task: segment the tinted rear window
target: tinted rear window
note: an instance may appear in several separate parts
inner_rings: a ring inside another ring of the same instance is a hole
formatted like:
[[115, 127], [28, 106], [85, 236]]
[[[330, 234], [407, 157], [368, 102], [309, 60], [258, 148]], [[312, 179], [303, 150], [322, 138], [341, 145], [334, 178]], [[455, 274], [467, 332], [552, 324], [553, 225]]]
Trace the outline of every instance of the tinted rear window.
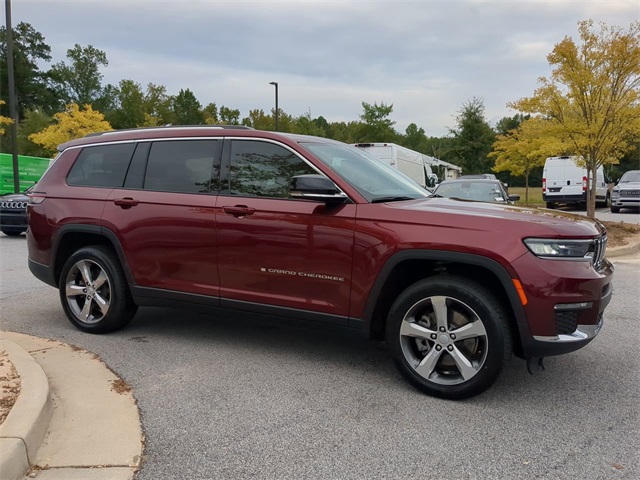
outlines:
[[67, 177], [67, 184], [75, 186], [111, 187], [110, 188], [122, 186], [135, 146], [136, 145], [132, 143], [85, 147], [80, 153]]
[[153, 143], [149, 154], [144, 181], [144, 190], [190, 193], [206, 193], [212, 191], [212, 178], [217, 178], [219, 174], [219, 165], [218, 156], [219, 140], [177, 140], [175, 141], [162, 141]]

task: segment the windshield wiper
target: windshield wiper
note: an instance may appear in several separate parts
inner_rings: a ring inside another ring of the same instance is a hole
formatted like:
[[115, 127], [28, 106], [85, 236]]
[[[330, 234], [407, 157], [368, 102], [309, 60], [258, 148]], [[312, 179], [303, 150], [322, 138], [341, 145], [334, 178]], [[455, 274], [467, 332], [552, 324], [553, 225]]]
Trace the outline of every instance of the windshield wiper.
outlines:
[[415, 197], [403, 196], [387, 196], [385, 197], [377, 197], [371, 200], [371, 203], [381, 203], [392, 202], [396, 201], [413, 200], [417, 198]]

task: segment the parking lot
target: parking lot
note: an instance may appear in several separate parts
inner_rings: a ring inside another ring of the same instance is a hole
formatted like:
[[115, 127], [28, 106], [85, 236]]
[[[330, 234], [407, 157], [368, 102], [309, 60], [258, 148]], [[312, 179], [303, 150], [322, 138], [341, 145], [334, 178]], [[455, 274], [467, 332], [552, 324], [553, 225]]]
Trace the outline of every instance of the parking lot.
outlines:
[[494, 387], [477, 398], [461, 402], [443, 401], [420, 394], [399, 377], [384, 346], [343, 330], [238, 316], [222, 318], [165, 309], [143, 308], [127, 329], [104, 336], [85, 335], [74, 328], [63, 315], [56, 290], [36, 280], [28, 271], [25, 237], [12, 238], [0, 235], [2, 329], [63, 341], [94, 352], [131, 385], [141, 411], [147, 451], [138, 479], [179, 478], [298, 478], [601, 479], [640, 479], [639, 360], [640, 349], [638, 260], [616, 261], [615, 294], [606, 314], [604, 329], [593, 343], [576, 353], [546, 360], [547, 372], [530, 377], [522, 360], [513, 358]]

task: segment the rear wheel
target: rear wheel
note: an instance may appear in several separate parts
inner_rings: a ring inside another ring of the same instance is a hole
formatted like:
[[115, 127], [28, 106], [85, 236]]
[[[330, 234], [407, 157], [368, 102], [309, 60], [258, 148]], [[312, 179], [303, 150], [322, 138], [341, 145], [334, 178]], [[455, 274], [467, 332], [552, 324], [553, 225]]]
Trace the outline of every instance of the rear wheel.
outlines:
[[79, 329], [91, 333], [103, 333], [113, 331], [123, 327], [131, 320], [137, 311], [137, 307], [132, 301], [125, 276], [117, 258], [111, 250], [102, 246], [83, 247], [75, 252], [67, 261], [62, 270], [59, 282], [59, 289], [62, 306], [69, 320]]
[[511, 339], [506, 316], [501, 305], [492, 294], [481, 286], [462, 277], [439, 275], [418, 282], [408, 288], [397, 298], [390, 311], [388, 319], [386, 337], [396, 365], [405, 378], [418, 389], [430, 395], [450, 399], [463, 399], [480, 394], [492, 385], [498, 377], [505, 362], [511, 356]]
[[555, 203], [553, 202], [546, 202], [546, 208], [550, 209], [554, 209], [555, 207]]

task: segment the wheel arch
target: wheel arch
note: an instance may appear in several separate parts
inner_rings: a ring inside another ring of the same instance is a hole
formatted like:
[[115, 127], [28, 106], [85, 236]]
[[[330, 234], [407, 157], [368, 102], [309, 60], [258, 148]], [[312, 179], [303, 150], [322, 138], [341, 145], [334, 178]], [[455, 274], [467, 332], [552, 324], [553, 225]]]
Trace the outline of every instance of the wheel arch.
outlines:
[[109, 229], [99, 225], [77, 224], [69, 224], [61, 227], [58, 231], [55, 238], [52, 250], [54, 259], [53, 266], [53, 273], [56, 286], [59, 284], [59, 280], [62, 269], [67, 260], [74, 252], [83, 247], [98, 245], [102, 245], [108, 247], [117, 255], [128, 282], [129, 284], [133, 283], [133, 278], [128, 266], [124, 252], [119, 240], [115, 233]]
[[508, 316], [513, 337], [514, 350], [517, 355], [522, 355], [522, 346], [517, 332], [524, 328], [528, 329], [526, 315], [511, 276], [504, 267], [494, 260], [480, 255], [454, 252], [427, 250], [408, 250], [394, 254], [385, 264], [381, 270], [369, 295], [363, 314], [363, 320], [368, 327], [372, 338], [383, 340], [388, 314], [393, 303], [399, 294], [410, 285], [422, 279], [446, 273], [456, 274], [474, 280], [490, 290], [503, 305]]

